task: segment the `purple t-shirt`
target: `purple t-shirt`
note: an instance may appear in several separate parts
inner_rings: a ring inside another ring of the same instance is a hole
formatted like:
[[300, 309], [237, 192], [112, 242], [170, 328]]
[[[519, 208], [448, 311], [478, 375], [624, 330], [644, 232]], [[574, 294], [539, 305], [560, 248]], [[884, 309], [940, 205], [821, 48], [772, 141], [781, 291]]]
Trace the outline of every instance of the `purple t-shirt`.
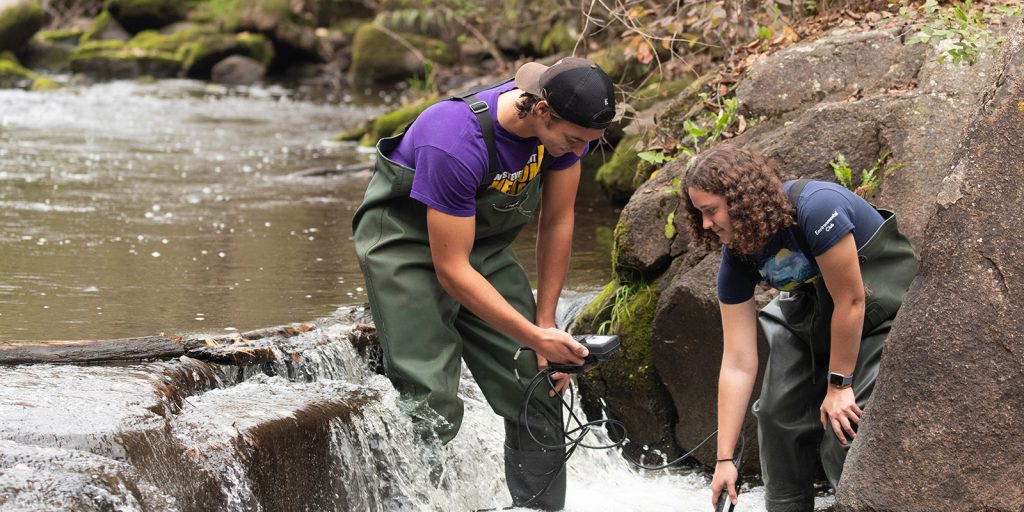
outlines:
[[[451, 215], [464, 217], [476, 215], [476, 194], [487, 175], [489, 164], [487, 149], [476, 116], [462, 100], [440, 101], [427, 108], [411, 125], [389, 159], [415, 170], [410, 196], [432, 208]], [[544, 149], [537, 138], [521, 138], [507, 131], [496, 120], [497, 99], [500, 94], [515, 88], [514, 83], [508, 83], [477, 93], [477, 97], [488, 105], [494, 128], [495, 145], [497, 150], [499, 171], [490, 187], [512, 196], [518, 195], [531, 181], [539, 176], [540, 165], [545, 157]], [[556, 158], [550, 170], [564, 170], [580, 159], [571, 152]]]

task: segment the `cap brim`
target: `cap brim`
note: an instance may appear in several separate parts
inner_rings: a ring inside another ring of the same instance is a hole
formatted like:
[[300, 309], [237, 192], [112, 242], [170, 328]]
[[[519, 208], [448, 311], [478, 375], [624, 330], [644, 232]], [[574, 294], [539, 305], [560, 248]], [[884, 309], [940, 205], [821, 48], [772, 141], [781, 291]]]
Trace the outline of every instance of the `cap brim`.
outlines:
[[543, 73], [550, 67], [536, 62], [530, 62], [521, 66], [516, 73], [514, 81], [517, 88], [536, 96], [543, 97], [543, 92], [540, 84], [540, 80]]

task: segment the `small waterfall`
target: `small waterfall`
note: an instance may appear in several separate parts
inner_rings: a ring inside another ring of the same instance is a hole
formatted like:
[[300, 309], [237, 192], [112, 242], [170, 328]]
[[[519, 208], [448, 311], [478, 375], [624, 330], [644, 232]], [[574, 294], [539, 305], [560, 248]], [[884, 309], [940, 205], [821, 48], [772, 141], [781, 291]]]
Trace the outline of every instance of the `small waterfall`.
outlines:
[[[465, 403], [465, 420], [456, 440], [446, 445], [421, 438], [399, 406], [397, 393], [386, 378], [373, 372], [352, 342], [353, 325], [330, 321], [301, 334], [273, 341], [277, 360], [244, 368], [213, 364], [184, 356], [176, 361], [117, 366], [65, 366], [43, 365], [0, 368], [0, 378], [9, 385], [0, 395], [0, 463], [14, 470], [0, 471], [0, 496], [15, 497], [0, 503], [0, 510], [32, 509], [29, 502], [65, 510], [270, 511], [307, 510], [364, 511], [414, 511], [500, 509], [511, 503], [503, 478], [503, 421], [492, 412], [468, 371], [463, 371], [460, 393]], [[579, 449], [569, 462], [568, 511], [708, 510], [711, 499], [706, 475], [684, 470], [643, 473], [632, 468], [617, 451]], [[742, 496], [743, 510], [763, 510], [763, 495], [758, 488]], [[606, 435], [598, 428], [586, 444], [611, 444]]]

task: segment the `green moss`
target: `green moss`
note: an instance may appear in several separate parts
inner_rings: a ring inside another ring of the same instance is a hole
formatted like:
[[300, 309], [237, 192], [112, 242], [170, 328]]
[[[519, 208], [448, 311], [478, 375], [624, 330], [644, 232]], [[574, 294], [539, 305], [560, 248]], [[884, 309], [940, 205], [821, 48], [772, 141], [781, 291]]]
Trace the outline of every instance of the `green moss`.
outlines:
[[589, 56], [591, 60], [600, 66], [616, 83], [632, 85], [637, 85], [657, 67], [656, 62], [644, 64], [633, 58], [627, 59], [624, 55], [625, 45], [621, 43], [609, 47]]
[[44, 91], [55, 90], [60, 89], [61, 86], [56, 82], [49, 78], [42, 76], [38, 76], [33, 82], [31, 86], [31, 90], [36, 91]]
[[361, 144], [367, 146], [374, 146], [379, 139], [398, 134], [406, 126], [428, 107], [440, 99], [435, 96], [420, 101], [416, 103], [410, 104], [378, 117], [374, 120], [370, 128], [363, 137]]
[[80, 39], [80, 44], [86, 42], [98, 40], [113, 20], [109, 13], [105, 10], [100, 12], [93, 20], [91, 29], [84, 33]]
[[576, 43], [576, 38], [571, 35], [564, 21], [558, 21], [549, 29], [544, 31], [544, 36], [540, 44], [541, 53], [548, 55], [555, 54], [572, 50]]
[[341, 142], [348, 142], [359, 141], [368, 133], [369, 127], [368, 125], [363, 125], [337, 134], [331, 138], [332, 141]]
[[607, 382], [615, 382], [617, 388], [637, 393], [637, 396], [653, 396], [662, 385], [653, 364], [651, 342], [653, 323], [659, 295], [655, 286], [645, 283], [633, 283], [619, 287], [615, 292], [615, 302], [610, 326], [605, 332], [619, 336], [622, 345], [616, 357], [593, 370], [597, 377]]
[[42, 26], [46, 15], [37, 1], [16, 4], [0, 10], [0, 51], [7, 50], [16, 50], [31, 38]]
[[141, 31], [128, 43], [128, 47], [172, 56], [179, 62], [188, 75], [204, 77], [209, 75], [210, 70], [215, 63], [228, 56], [237, 54], [246, 55], [267, 65], [273, 60], [274, 53], [272, 43], [260, 34], [223, 34], [206, 27], [192, 27], [172, 34], [165, 34], [155, 31]]
[[691, 77], [685, 77], [679, 79], [667, 82], [663, 82], [655, 80], [645, 86], [634, 95], [631, 104], [636, 111], [643, 111], [660, 101], [672, 99], [682, 94], [693, 81]]
[[275, 56], [273, 43], [261, 34], [243, 33], [235, 35], [235, 40], [240, 46], [246, 50], [246, 55], [268, 66], [271, 64]]
[[27, 69], [20, 65], [10, 52], [3, 52], [0, 56], [0, 88], [23, 88], [28, 87], [40, 77], [35, 73]]
[[408, 78], [409, 71], [404, 63], [412, 47], [422, 54], [423, 58], [443, 67], [451, 65], [451, 57], [448, 46], [443, 42], [432, 38], [406, 33], [398, 34], [402, 42], [397, 41], [390, 35], [384, 33], [371, 23], [365, 23], [357, 30], [352, 47], [352, 59], [349, 73], [360, 82], [372, 83], [376, 81], [401, 80]]
[[78, 44], [79, 40], [83, 37], [84, 32], [80, 30], [46, 30], [36, 33], [35, 38], [44, 41], [60, 43]]
[[627, 135], [616, 147], [611, 159], [598, 169], [595, 178], [609, 197], [614, 201], [620, 203], [626, 203], [634, 190], [634, 179], [638, 163], [640, 163], [636, 146], [640, 139], [638, 135]]
[[89, 41], [79, 46], [71, 55], [72, 64], [77, 60], [100, 57], [126, 60], [146, 58], [153, 58], [179, 62], [174, 53], [157, 48], [142, 48], [119, 41]]
[[606, 321], [610, 320], [612, 306], [614, 303], [616, 290], [620, 287], [618, 280], [612, 280], [604, 287], [597, 297], [584, 307], [574, 321], [571, 330], [575, 333], [594, 333], [598, 332], [600, 325]]

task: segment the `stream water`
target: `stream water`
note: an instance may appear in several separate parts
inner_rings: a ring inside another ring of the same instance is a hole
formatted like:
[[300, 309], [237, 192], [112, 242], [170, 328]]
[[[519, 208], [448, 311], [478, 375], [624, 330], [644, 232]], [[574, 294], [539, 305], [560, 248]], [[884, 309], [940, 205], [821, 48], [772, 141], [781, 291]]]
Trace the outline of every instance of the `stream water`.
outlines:
[[[352, 144], [326, 142], [333, 135], [387, 109], [389, 94], [340, 92], [316, 97], [286, 88], [227, 89], [192, 81], [162, 81], [154, 83], [117, 82], [44, 93], [0, 89], [0, 339], [85, 339], [252, 329], [327, 315], [339, 306], [365, 301], [362, 280], [352, 249], [350, 220], [369, 179], [366, 170], [321, 177], [305, 177], [306, 171], [347, 169], [368, 163], [370, 156]], [[575, 257], [567, 284], [572, 289], [591, 289], [610, 280], [610, 232], [617, 215], [589, 181], [582, 191]], [[533, 276], [531, 237], [523, 236], [519, 248], [524, 264]]]

